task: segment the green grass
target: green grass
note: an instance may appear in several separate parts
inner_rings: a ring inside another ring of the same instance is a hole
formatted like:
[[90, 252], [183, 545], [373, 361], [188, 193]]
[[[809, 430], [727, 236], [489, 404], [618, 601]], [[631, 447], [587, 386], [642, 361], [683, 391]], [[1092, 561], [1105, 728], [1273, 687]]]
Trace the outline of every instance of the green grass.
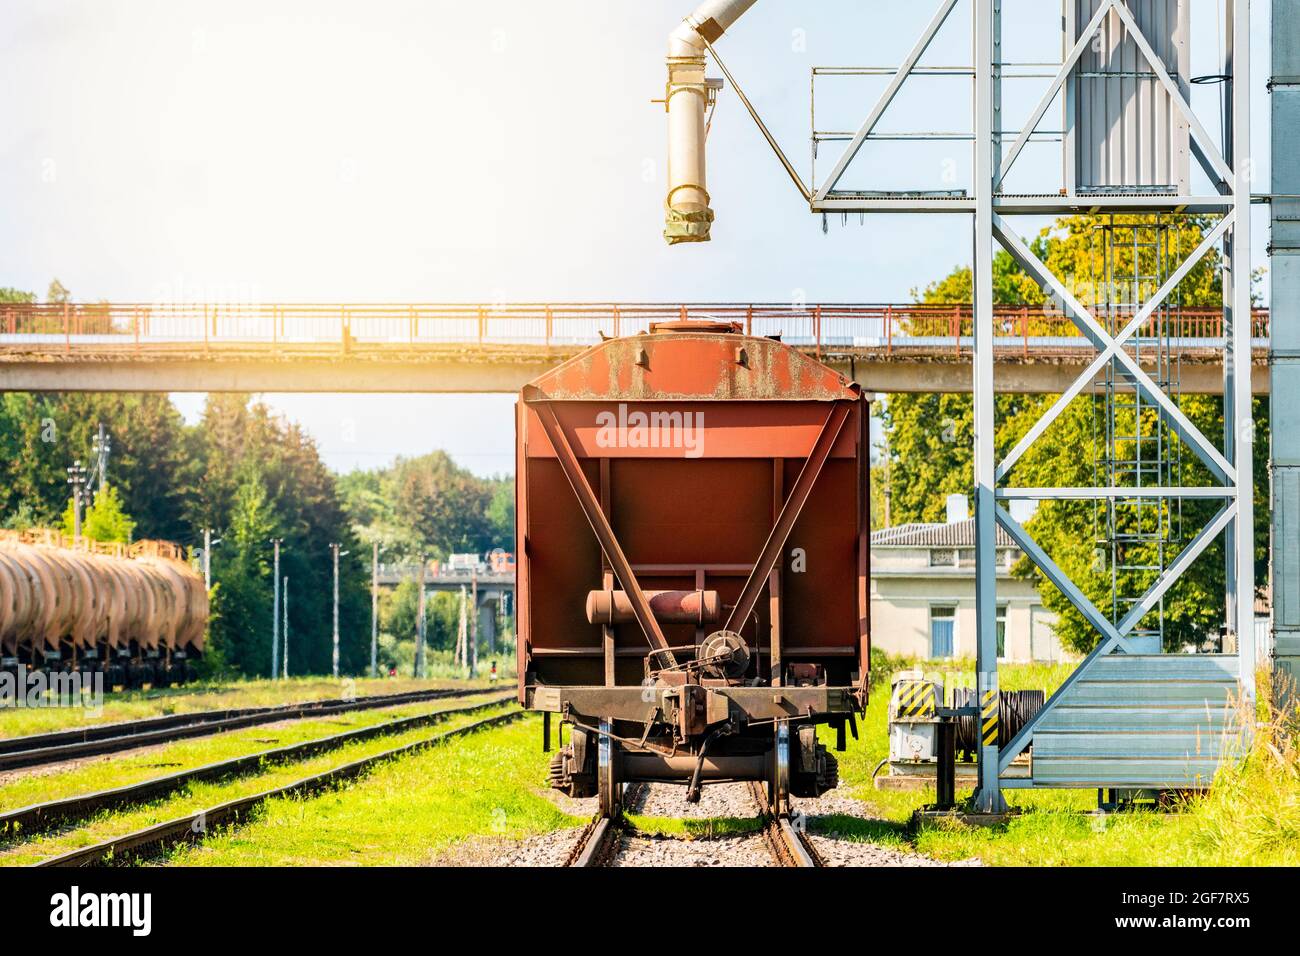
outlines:
[[125, 691], [105, 694], [102, 708], [64, 707], [0, 707], [0, 739], [89, 725], [208, 710], [270, 706], [298, 702], [341, 698], [345, 695], [361, 696], [404, 693], [420, 689], [514, 687], [513, 678], [498, 680], [494, 686], [482, 678], [470, 682], [461, 680], [396, 678], [392, 679], [301, 677], [285, 681], [257, 680], [192, 684], [163, 690]]
[[756, 817], [672, 818], [627, 814], [627, 818], [635, 830], [643, 834], [688, 839], [709, 839], [751, 834], [759, 831], [762, 827], [761, 821]]
[[178, 741], [142, 752], [128, 752], [100, 758], [52, 772], [30, 771], [18, 774], [0, 786], [0, 812], [39, 803], [119, 787], [244, 755], [300, 743], [416, 715], [471, 706], [499, 697], [500, 693], [486, 693], [470, 697], [372, 710], [350, 712], [329, 717], [289, 721], [274, 725], [251, 727], [210, 736]]
[[[888, 684], [874, 688], [866, 718], [859, 721], [860, 741], [849, 741], [848, 751], [839, 755], [842, 788], [862, 800], [881, 822], [856, 824], [838, 817], [818, 822], [819, 828], [915, 851], [947, 861], [976, 857], [990, 865], [1083, 866], [1300, 865], [1300, 762], [1294, 737], [1286, 732], [1289, 716], [1271, 713], [1269, 721], [1259, 730], [1250, 756], [1241, 765], [1223, 769], [1208, 795], [1193, 797], [1169, 811], [1143, 809], [1098, 816], [1095, 790], [1003, 791], [1008, 803], [1024, 812], [1003, 827], [985, 828], [952, 823], [927, 824], [914, 834], [906, 826], [915, 809], [934, 800], [933, 788], [916, 791], [875, 790], [870, 775], [887, 751]], [[1071, 670], [1071, 665], [1003, 665], [1001, 675], [1003, 689], [1040, 688], [1050, 693]], [[973, 673], [973, 663], [945, 662], [940, 665], [918, 665], [928, 673]], [[1268, 699], [1268, 681], [1260, 679], [1259, 697]], [[959, 800], [969, 797], [970, 791], [958, 791]], [[833, 735], [823, 733], [823, 742], [832, 743]]]
[[[95, 843], [235, 798], [283, 785], [342, 764], [423, 739], [495, 714], [507, 712], [512, 704], [472, 714], [453, 717], [443, 723], [346, 745], [311, 759], [267, 766], [262, 772], [219, 781], [194, 783], [173, 794], [124, 811], [107, 811], [65, 830], [24, 840], [20, 833], [15, 840], [0, 845], [0, 865], [22, 865]], [[166, 768], [144, 776], [156, 776], [178, 768]]]
[[[1007, 801], [1025, 811], [1004, 826], [987, 829], [954, 824], [928, 824], [915, 832], [907, 825], [914, 809], [935, 799], [932, 791], [875, 791], [871, 773], [887, 752], [888, 682], [875, 687], [866, 717], [859, 721], [859, 736], [840, 757], [842, 788], [865, 802], [872, 819], [827, 815], [813, 825], [823, 832], [952, 861], [976, 857], [990, 865], [1064, 866], [1069, 865], [1300, 865], [1300, 760], [1294, 738], [1285, 733], [1286, 715], [1271, 714], [1244, 763], [1222, 771], [1212, 791], [1169, 812], [1142, 810], [1100, 816], [1094, 813], [1095, 791], [1006, 791]], [[546, 759], [538, 747], [540, 717], [533, 716], [508, 727], [491, 730], [382, 765], [347, 787], [312, 797], [271, 800], [238, 826], [210, 835], [203, 843], [172, 850], [167, 862], [179, 865], [399, 865], [436, 863], [449, 849], [477, 846], [476, 840], [516, 839], [584, 822], [563, 812], [544, 797]], [[456, 726], [457, 720], [434, 728], [385, 738], [239, 780], [201, 785], [147, 807], [96, 819], [86, 829], [0, 849], [0, 863], [28, 862], [293, 779]], [[743, 818], [683, 820], [635, 816], [631, 821], [643, 832], [690, 838], [753, 832], [757, 822]], [[1050, 692], [1070, 671], [1070, 666], [1004, 666], [1001, 671], [1006, 689], [1039, 687]], [[922, 670], [945, 673], [949, 683], [974, 669], [968, 662], [945, 662]], [[116, 772], [149, 776], [172, 769], [124, 767]], [[271, 736], [265, 729], [251, 728], [248, 737]], [[0, 800], [9, 803], [10, 788], [3, 789]], [[292, 742], [277, 728], [280, 743]]]
[[546, 762], [539, 749], [540, 718], [533, 716], [502, 728], [489, 729], [415, 755], [386, 763], [347, 788], [315, 797], [270, 800], [250, 823], [213, 834], [201, 844], [175, 849], [167, 862], [177, 865], [240, 866], [285, 865], [429, 865], [453, 845], [478, 838], [516, 840], [562, 827], [580, 825], [586, 821], [567, 815], [537, 792], [544, 786]]

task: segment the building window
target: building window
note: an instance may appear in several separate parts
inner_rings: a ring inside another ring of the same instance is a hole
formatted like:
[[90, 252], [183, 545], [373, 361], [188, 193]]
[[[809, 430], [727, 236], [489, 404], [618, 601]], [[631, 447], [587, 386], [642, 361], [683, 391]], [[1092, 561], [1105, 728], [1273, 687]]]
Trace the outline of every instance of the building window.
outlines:
[[935, 567], [948, 567], [955, 566], [957, 562], [955, 550], [950, 548], [932, 548], [929, 553], [930, 555], [930, 566]]
[[1007, 605], [1003, 604], [997, 605], [996, 620], [996, 634], [997, 656], [1000, 660], [1006, 658], [1006, 636], [1007, 614]]
[[951, 658], [954, 652], [955, 606], [935, 606], [930, 608], [930, 657], [935, 658]]

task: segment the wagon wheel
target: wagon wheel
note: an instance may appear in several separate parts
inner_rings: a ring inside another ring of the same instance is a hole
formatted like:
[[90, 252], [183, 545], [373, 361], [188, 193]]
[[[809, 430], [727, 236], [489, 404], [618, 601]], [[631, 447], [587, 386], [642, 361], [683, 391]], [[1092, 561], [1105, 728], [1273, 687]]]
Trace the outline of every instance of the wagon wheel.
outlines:
[[604, 817], [616, 818], [622, 813], [622, 785], [617, 778], [617, 742], [611, 736], [611, 722], [607, 719], [601, 719], [597, 751], [597, 784], [600, 814]]
[[775, 725], [771, 770], [768, 786], [769, 806], [773, 815], [778, 816], [788, 813], [790, 804], [790, 743], [789, 722], [785, 720], [778, 720]]

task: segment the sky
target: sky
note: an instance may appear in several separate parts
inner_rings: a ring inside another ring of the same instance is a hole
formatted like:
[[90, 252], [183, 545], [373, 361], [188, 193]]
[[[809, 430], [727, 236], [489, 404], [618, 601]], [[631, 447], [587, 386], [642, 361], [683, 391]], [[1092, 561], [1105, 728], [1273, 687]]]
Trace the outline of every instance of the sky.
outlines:
[[[886, 216], [823, 226], [798, 196], [731, 90], [723, 93], [709, 138], [710, 188], [717, 216], [712, 244], [669, 248], [661, 239], [666, 127], [662, 107], [665, 36], [692, 7], [691, 0], [587, 3], [527, 0], [7, 0], [0, 8], [0, 74], [5, 92], [0, 130], [0, 284], [43, 293], [56, 275], [78, 300], [261, 302], [694, 301], [908, 301], [912, 291], [969, 260], [970, 232], [960, 217]], [[816, 65], [896, 66], [933, 13], [933, 3], [762, 0], [718, 45], [721, 56], [807, 178], [810, 69]], [[513, 469], [510, 396], [267, 396], [268, 403], [307, 427], [334, 469], [367, 468], [440, 447], [481, 475]], [[845, 186], [944, 188], [943, 171], [969, 176], [969, 144], [871, 144], [860, 153]], [[916, 78], [905, 87], [881, 130], [969, 130], [969, 79]], [[1055, 2], [1005, 0], [1006, 57], [1039, 62], [1061, 57]], [[882, 78], [818, 80], [817, 128], [855, 129], [885, 82]], [[1255, 2], [1252, 83], [1257, 95], [1252, 147], [1259, 182], [1267, 182], [1267, 4]], [[1194, 74], [1217, 72], [1217, 0], [1192, 0]], [[962, 0], [924, 62], [944, 66], [969, 63], [969, 0]], [[1023, 188], [1039, 188], [1060, 174], [1056, 146], [1031, 145], [1016, 168]], [[1007, 88], [1007, 123], [1018, 127], [1049, 81], [1035, 78]], [[1195, 87], [1193, 102], [1207, 127], [1218, 130], [1217, 87]], [[1265, 216], [1255, 208], [1256, 265], [1264, 265]], [[196, 418], [203, 396], [175, 396], [187, 418]], [[823, 173], [834, 164], [836, 145], [823, 144], [817, 166]], [[1027, 236], [1044, 223], [1024, 220]]]

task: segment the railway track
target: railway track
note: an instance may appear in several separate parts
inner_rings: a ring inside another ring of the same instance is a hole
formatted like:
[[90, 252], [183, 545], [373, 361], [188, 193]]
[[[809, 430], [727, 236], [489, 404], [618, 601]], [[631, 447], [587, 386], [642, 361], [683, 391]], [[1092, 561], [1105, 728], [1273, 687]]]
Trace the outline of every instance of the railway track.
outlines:
[[466, 707], [448, 709], [390, 721], [288, 746], [266, 750], [213, 763], [125, 786], [33, 805], [0, 813], [0, 836], [18, 833], [25, 835], [45, 832], [63, 823], [86, 819], [98, 812], [122, 809], [173, 793], [193, 783], [234, 777], [256, 771], [266, 765], [306, 759], [354, 743], [403, 732], [456, 717], [502, 706], [513, 700], [515, 695], [509, 694]]
[[781, 867], [821, 867], [826, 863], [806, 835], [801, 826], [796, 826], [789, 815], [773, 813], [768, 802], [766, 789], [761, 783], [750, 782], [748, 786], [759, 810], [763, 825], [762, 836], [769, 851]]
[[381, 762], [414, 753], [487, 728], [507, 724], [524, 716], [524, 710], [515, 710], [508, 713], [482, 719], [426, 739], [387, 750], [278, 787], [229, 801], [121, 836], [32, 864], [38, 867], [88, 866], [146, 857], [184, 843], [198, 841], [215, 828], [238, 820], [269, 799], [287, 796], [305, 796], [357, 778]]
[[324, 700], [256, 708], [203, 711], [85, 727], [0, 740], [0, 770], [37, 766], [88, 756], [99, 755], [285, 720], [295, 720], [444, 699], [451, 699], [488, 693], [488, 689], [442, 689], [362, 697], [349, 700]]
[[[796, 822], [788, 816], [772, 814], [767, 800], [766, 789], [762, 784], [751, 782], [745, 786], [754, 803], [762, 827], [756, 836], [774, 865], [781, 867], [821, 867], [827, 864]], [[563, 865], [570, 867], [598, 867], [619, 866], [620, 846], [631, 833], [625, 818], [613, 819], [597, 814], [580, 833]], [[624, 798], [630, 805], [634, 800], [633, 784]]]

